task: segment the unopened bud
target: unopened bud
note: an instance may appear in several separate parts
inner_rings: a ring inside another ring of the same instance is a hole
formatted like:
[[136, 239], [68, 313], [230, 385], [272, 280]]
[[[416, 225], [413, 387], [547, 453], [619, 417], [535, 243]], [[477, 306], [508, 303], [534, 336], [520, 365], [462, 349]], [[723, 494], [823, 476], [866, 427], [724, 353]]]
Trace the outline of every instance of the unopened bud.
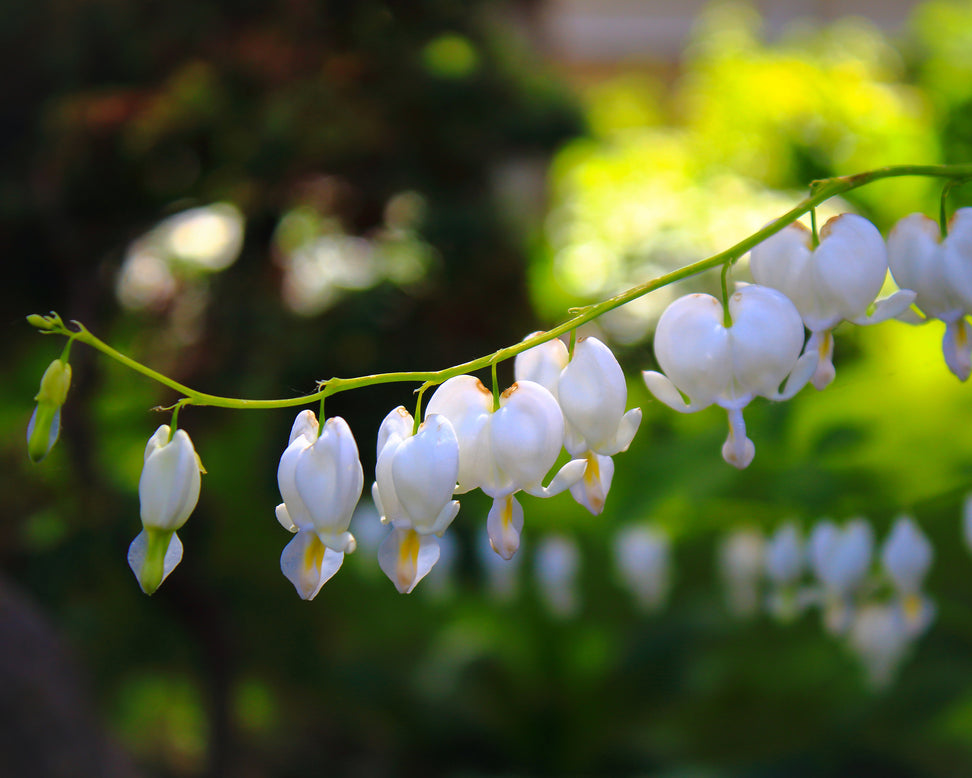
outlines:
[[37, 405], [29, 423], [27, 432], [28, 454], [32, 461], [39, 462], [47, 455], [57, 440], [59, 433], [60, 409], [66, 400], [71, 381], [72, 370], [69, 363], [60, 359], [55, 359], [49, 366], [42, 377], [39, 390], [35, 398]]

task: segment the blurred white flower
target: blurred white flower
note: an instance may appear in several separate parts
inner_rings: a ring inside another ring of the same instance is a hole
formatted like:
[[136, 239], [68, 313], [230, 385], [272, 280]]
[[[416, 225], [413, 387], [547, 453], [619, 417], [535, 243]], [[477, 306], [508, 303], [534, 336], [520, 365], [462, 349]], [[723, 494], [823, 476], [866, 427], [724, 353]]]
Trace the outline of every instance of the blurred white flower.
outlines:
[[863, 663], [870, 683], [876, 687], [884, 687], [892, 681], [910, 643], [910, 639], [897, 609], [891, 604], [875, 604], [864, 605], [857, 612], [850, 627], [848, 645]]
[[912, 517], [899, 516], [882, 548], [882, 563], [896, 591], [897, 603], [906, 632], [912, 636], [920, 634], [926, 630], [934, 618], [935, 608], [931, 600], [922, 594], [922, 585], [933, 560], [933, 548]]
[[784, 621], [794, 618], [799, 612], [801, 605], [797, 598], [796, 585], [804, 570], [805, 564], [804, 544], [799, 530], [795, 523], [787, 522], [778, 529], [767, 543], [764, 556], [766, 574], [772, 585], [768, 600], [768, 608], [772, 615]]
[[646, 610], [655, 610], [663, 606], [668, 596], [671, 582], [671, 555], [670, 542], [666, 533], [658, 528], [641, 525], [635, 525], [621, 529], [614, 539], [614, 557], [620, 580], [634, 595], [639, 606]]
[[759, 610], [759, 591], [765, 568], [764, 553], [766, 542], [762, 534], [755, 529], [740, 529], [723, 537], [718, 552], [718, 564], [726, 589], [726, 598], [730, 611], [735, 615], [742, 618], [753, 617]]
[[541, 597], [554, 616], [568, 618], [576, 615], [580, 608], [580, 603], [577, 591], [577, 576], [580, 564], [580, 553], [574, 540], [561, 536], [548, 536], [539, 543], [536, 551], [534, 572]]
[[823, 590], [823, 615], [825, 628], [833, 634], [842, 634], [849, 628], [853, 617], [853, 605], [852, 596], [857, 588], [863, 583], [870, 569], [874, 544], [872, 528], [863, 518], [850, 521], [842, 530], [829, 520], [822, 520], [814, 527], [809, 540], [809, 557], [810, 565]]

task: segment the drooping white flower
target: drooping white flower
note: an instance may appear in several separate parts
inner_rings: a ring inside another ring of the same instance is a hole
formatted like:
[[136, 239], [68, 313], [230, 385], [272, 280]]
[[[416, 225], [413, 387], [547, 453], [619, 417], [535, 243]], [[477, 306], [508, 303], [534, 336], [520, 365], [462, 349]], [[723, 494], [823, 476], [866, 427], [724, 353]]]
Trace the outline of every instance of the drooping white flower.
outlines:
[[327, 418], [322, 431], [313, 410], [303, 410], [295, 419], [287, 448], [281, 457], [278, 469], [278, 484], [283, 501], [276, 509], [277, 520], [289, 531], [297, 534], [281, 554], [281, 570], [304, 600], [312, 600], [343, 563], [344, 554], [355, 551], [356, 543], [348, 528], [363, 487], [363, 473], [356, 444], [352, 432], [342, 417]]
[[863, 519], [851, 520], [842, 530], [830, 520], [823, 520], [814, 527], [809, 540], [809, 560], [811, 568], [823, 588], [824, 625], [832, 634], [842, 634], [850, 627], [854, 611], [851, 598], [854, 592], [864, 581], [870, 568], [873, 550], [873, 532], [869, 524]]
[[726, 597], [729, 608], [733, 614], [742, 618], [749, 618], [757, 613], [759, 606], [759, 590], [765, 567], [764, 559], [765, 539], [761, 533], [753, 529], [740, 529], [724, 537], [720, 545], [718, 555], [718, 565], [726, 586]]
[[35, 397], [36, 405], [29, 422], [27, 432], [28, 456], [34, 462], [40, 462], [50, 451], [58, 439], [60, 428], [60, 411], [66, 400], [72, 377], [71, 363], [59, 358], [51, 362], [42, 377], [38, 393]]
[[671, 582], [671, 563], [670, 542], [667, 534], [655, 527], [636, 525], [621, 530], [614, 540], [614, 556], [620, 580], [634, 595], [640, 607], [646, 610], [656, 610], [664, 604], [667, 598]]
[[933, 549], [927, 538], [912, 518], [907, 516], [899, 516], [882, 548], [882, 563], [896, 591], [898, 604], [905, 627], [909, 635], [918, 635], [929, 626], [934, 617], [934, 605], [922, 592], [922, 585], [933, 560]]
[[767, 603], [769, 611], [777, 618], [787, 622], [797, 615], [802, 605], [797, 596], [796, 585], [804, 571], [805, 563], [805, 554], [804, 543], [799, 529], [795, 523], [787, 522], [776, 531], [766, 544], [764, 558], [766, 574], [772, 586]]
[[915, 299], [915, 293], [904, 289], [878, 302], [870, 317], [866, 312], [881, 290], [888, 270], [887, 254], [883, 237], [870, 221], [856, 214], [844, 213], [829, 220], [820, 231], [820, 242], [816, 249], [812, 247], [810, 231], [799, 222], [792, 223], [752, 249], [749, 266], [757, 283], [779, 290], [793, 302], [811, 335], [806, 351], [818, 354], [819, 361], [812, 382], [817, 389], [824, 389], [834, 378], [832, 329], [845, 320], [859, 324], [875, 324], [903, 313]]
[[858, 655], [865, 667], [869, 682], [876, 687], [886, 686], [892, 680], [901, 662], [910, 643], [910, 638], [897, 611], [893, 605], [882, 603], [867, 604], [857, 611], [850, 628], [848, 644], [852, 651]]
[[917, 294], [915, 304], [928, 319], [940, 319], [946, 326], [943, 342], [943, 352], [947, 366], [961, 380], [966, 380], [972, 372], [972, 330], [964, 317], [972, 313], [972, 208], [962, 208], [955, 212], [950, 223], [948, 235], [943, 241], [938, 223], [918, 212], [902, 218], [891, 231], [887, 245], [890, 270], [899, 286], [914, 290]]
[[394, 527], [379, 549], [379, 565], [401, 593], [410, 593], [439, 559], [440, 549], [436, 536], [441, 536], [459, 512], [459, 502], [452, 500], [459, 470], [459, 445], [452, 424], [442, 415], [429, 413], [413, 436], [414, 419], [404, 407], [400, 406], [388, 414], [379, 429], [376, 479], [372, 488], [372, 496], [383, 523], [389, 523]]
[[473, 376], [459, 376], [447, 380], [436, 390], [427, 407], [427, 414], [440, 414], [452, 423], [459, 445], [458, 493], [465, 492], [477, 487], [494, 499], [487, 520], [487, 528], [495, 551], [508, 560], [518, 548], [523, 524], [523, 509], [513, 495], [521, 490], [539, 497], [554, 496], [582, 478], [586, 462], [580, 459], [566, 463], [545, 488], [541, 481], [555, 463], [563, 443], [564, 427], [563, 416], [556, 400], [547, 389], [532, 381], [516, 382], [499, 396], [499, 408], [494, 413], [492, 394]]
[[[803, 323], [796, 308], [781, 292], [764, 286], [750, 285], [739, 288], [729, 299], [730, 326], [725, 326], [723, 306], [716, 298], [706, 294], [689, 294], [673, 302], [661, 316], [655, 334], [654, 347], [657, 360], [665, 374], [646, 370], [643, 375], [648, 388], [656, 398], [678, 411], [686, 413], [698, 411], [714, 403], [726, 409], [729, 417], [729, 435], [722, 449], [723, 459], [739, 468], [745, 468], [752, 460], [755, 450], [753, 442], [746, 437], [742, 409], [757, 395], [773, 400], [789, 399], [805, 385], [816, 367], [816, 354], [805, 354], [801, 357], [804, 335]], [[778, 388], [785, 378], [786, 383], [782, 392]], [[689, 396], [687, 404], [680, 392]]]
[[535, 560], [535, 575], [541, 596], [553, 615], [562, 618], [575, 616], [580, 606], [576, 583], [580, 565], [580, 554], [575, 542], [567, 537], [557, 535], [544, 538], [537, 548]]
[[144, 454], [144, 463], [139, 482], [140, 511], [143, 530], [132, 542], [128, 551], [128, 562], [144, 592], [151, 595], [181, 560], [183, 547], [175, 531], [183, 526], [197, 504], [200, 492], [202, 466], [188, 435], [182, 428], [172, 431], [168, 425], [161, 425], [148, 441]]
[[622, 370], [610, 349], [597, 338], [588, 337], [578, 340], [571, 358], [561, 340], [552, 340], [521, 353], [515, 358], [515, 374], [518, 381], [533, 380], [547, 388], [559, 402], [565, 421], [564, 446], [571, 456], [586, 460], [584, 476], [569, 488], [577, 502], [596, 515], [602, 512], [614, 473], [613, 455], [627, 450], [640, 424], [642, 412], [637, 408], [626, 412], [627, 388]]

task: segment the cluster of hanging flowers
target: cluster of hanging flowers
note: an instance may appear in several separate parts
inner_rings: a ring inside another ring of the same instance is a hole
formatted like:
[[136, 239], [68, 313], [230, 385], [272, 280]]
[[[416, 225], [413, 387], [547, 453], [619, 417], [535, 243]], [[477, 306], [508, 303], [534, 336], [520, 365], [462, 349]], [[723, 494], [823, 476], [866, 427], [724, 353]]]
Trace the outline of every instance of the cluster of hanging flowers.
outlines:
[[924, 592], [924, 583], [934, 558], [932, 545], [912, 517], [901, 515], [894, 522], [881, 547], [876, 549], [873, 527], [863, 518], [853, 519], [840, 526], [828, 518], [817, 522], [805, 538], [795, 521], [784, 522], [769, 539], [754, 529], [738, 530], [725, 538], [719, 554], [730, 609], [740, 617], [750, 617], [762, 610], [786, 624], [808, 609], [819, 609], [825, 632], [840, 640], [859, 657], [874, 685], [887, 684], [911, 645], [928, 630], [935, 616], [935, 604]]
[[[661, 315], [653, 346], [661, 372], [645, 371], [644, 382], [657, 400], [685, 414], [716, 404], [728, 411], [729, 433], [721, 452], [726, 462], [743, 469], [752, 462], [756, 446], [747, 436], [742, 410], [758, 395], [778, 402], [792, 397], [809, 382], [823, 390], [835, 378], [833, 329], [843, 321], [869, 325], [895, 317], [913, 321], [938, 319], [946, 323], [943, 347], [947, 366], [963, 381], [972, 373], [972, 335], [965, 317], [972, 314], [972, 209], [959, 209], [945, 238], [936, 223], [917, 213], [902, 219], [885, 242], [870, 221], [849, 213], [833, 218], [817, 234], [794, 222], [752, 249], [750, 266], [756, 283], [741, 286], [721, 301], [705, 293], [677, 298]], [[370, 494], [388, 533], [377, 552], [380, 567], [400, 592], [409, 594], [440, 558], [440, 540], [460, 511], [458, 496], [478, 488], [493, 501], [485, 522], [492, 550], [506, 561], [516, 554], [525, 522], [520, 492], [545, 499], [566, 491], [595, 516], [603, 511], [615, 471], [612, 457], [627, 450], [642, 421], [640, 408], [628, 409], [625, 376], [610, 349], [594, 336], [566, 344], [553, 338], [516, 355], [514, 383], [504, 391], [489, 390], [473, 375], [453, 376], [436, 388], [421, 420], [400, 406], [387, 414], [378, 432], [376, 473]], [[295, 420], [277, 471], [281, 501], [275, 517], [294, 536], [281, 553], [281, 569], [303, 599], [312, 600], [357, 545], [348, 528], [365, 483], [357, 445], [349, 425], [340, 417], [318, 420], [312, 410], [302, 410]], [[203, 468], [186, 431], [163, 424], [148, 442], [139, 488], [143, 529], [129, 548], [129, 562], [143, 591], [151, 594], [180, 561], [183, 549], [176, 533], [197, 505]], [[843, 530], [830, 526], [812, 545], [824, 586], [828, 624], [845, 625], [850, 571], [827, 572], [852, 549], [869, 548], [870, 535], [855, 524]], [[71, 383], [66, 351], [45, 372], [28, 432], [28, 452], [35, 461], [44, 457], [58, 437], [60, 411]], [[785, 531], [767, 554], [767, 573], [784, 594], [792, 573], [796, 532]], [[885, 299], [877, 299], [889, 270], [901, 289]], [[745, 564], [747, 551], [744, 544], [726, 556], [726, 565]], [[570, 460], [547, 478], [564, 449]]]

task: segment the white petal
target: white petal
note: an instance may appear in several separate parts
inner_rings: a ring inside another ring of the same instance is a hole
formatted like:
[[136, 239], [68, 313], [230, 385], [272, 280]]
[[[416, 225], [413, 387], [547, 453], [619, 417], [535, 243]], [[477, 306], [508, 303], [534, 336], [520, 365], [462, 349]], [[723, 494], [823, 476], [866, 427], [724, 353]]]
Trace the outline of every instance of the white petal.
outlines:
[[619, 364], [610, 349], [596, 338], [589, 337], [581, 340], [576, 344], [573, 357], [560, 376], [558, 400], [568, 426], [573, 427], [585, 441], [583, 448], [570, 451], [571, 455], [578, 456], [588, 449], [599, 452], [613, 444], [627, 401], [627, 389], [624, 375]]
[[294, 442], [298, 437], [302, 437], [306, 438], [308, 444], [312, 444], [319, 434], [319, 423], [313, 410], [305, 409], [298, 413], [293, 424], [288, 442], [288, 446]]
[[415, 587], [429, 572], [438, 560], [440, 553], [439, 543], [434, 536], [417, 534], [414, 530], [396, 528], [388, 535], [379, 548], [378, 556], [379, 566], [392, 582], [400, 593], [411, 593]]
[[640, 425], [642, 418], [642, 413], [640, 408], [634, 408], [624, 414], [618, 427], [615, 438], [612, 444], [604, 448], [601, 453], [609, 456], [626, 451], [630, 445]]
[[402, 406], [398, 406], [386, 415], [380, 426], [377, 438], [377, 449], [376, 456], [380, 456], [386, 444], [391, 440], [403, 440], [411, 436], [414, 425], [414, 420], [411, 414]]
[[361, 494], [363, 486], [363, 472], [358, 455], [358, 450], [350, 429], [342, 417], [331, 417], [325, 423], [323, 431], [315, 443], [303, 452], [297, 462], [295, 472], [295, 483], [300, 496], [310, 515], [317, 533], [323, 538], [327, 535], [338, 536], [347, 530], [355, 506]]
[[[691, 398], [691, 410], [704, 408], [714, 402], [732, 382], [732, 363], [728, 332], [724, 325], [723, 307], [719, 301], [707, 294], [690, 294], [677, 299], [666, 308], [659, 320], [654, 337], [654, 351], [661, 369], [675, 387]], [[678, 411], [689, 412], [684, 402], [676, 399], [671, 393], [663, 391], [655, 396]]]
[[524, 485], [523, 490], [532, 495], [543, 498], [555, 496], [580, 481], [583, 476], [587, 466], [586, 459], [574, 459], [564, 464], [546, 487], [540, 483]]
[[933, 551], [932, 546], [913, 519], [907, 516], [900, 516], [896, 521], [882, 549], [882, 563], [898, 590], [903, 593], [912, 594], [919, 591], [933, 559]]
[[946, 265], [940, 241], [940, 229], [938, 223], [921, 214], [915, 213], [901, 219], [890, 232], [887, 243], [888, 259], [891, 272], [900, 289], [913, 290], [917, 295], [915, 303], [926, 315], [936, 318], [953, 317], [962, 311], [962, 300], [953, 290], [946, 274]]
[[286, 504], [282, 503], [276, 506], [275, 515], [279, 523], [287, 530], [292, 533], [297, 532], [298, 528], [291, 518], [287, 509]]
[[[556, 338], [517, 354], [514, 362], [515, 378], [517, 382], [525, 380], [533, 381], [543, 386], [556, 397], [558, 396], [558, 383], [563, 369], [567, 366], [569, 359], [567, 348], [561, 339]], [[527, 340], [541, 333], [534, 331], [523, 340]]]
[[487, 518], [487, 530], [492, 548], [498, 555], [507, 560], [511, 559], [518, 549], [520, 544], [520, 537], [523, 527], [523, 509], [511, 493], [505, 496], [495, 497]]
[[728, 409], [729, 425], [729, 434], [722, 448], [722, 456], [726, 462], [740, 469], [748, 467], [754, 457], [755, 449], [754, 443], [746, 436], [745, 425], [741, 409]]
[[564, 429], [563, 417], [557, 402], [549, 392], [540, 385], [530, 381], [516, 382], [501, 395], [501, 407], [492, 416], [489, 427], [492, 454], [499, 478], [496, 483], [482, 488], [494, 498], [501, 491], [510, 491], [539, 483], [554, 464], [562, 448]]
[[[190, 438], [184, 430], [178, 429], [168, 442], [146, 449], [148, 455], [144, 464], [139, 483], [139, 494], [143, 527], [165, 530], [176, 530], [185, 523], [198, 501], [201, 482], [198, 460]], [[160, 427], [153, 439], [159, 435]]]
[[344, 554], [326, 547], [312, 530], [302, 530], [287, 544], [282, 553], [280, 563], [283, 574], [295, 587], [302, 599], [313, 600], [323, 586], [337, 571], [343, 562]]
[[456, 486], [459, 467], [459, 445], [452, 426], [447, 418], [438, 414], [430, 414], [422, 424], [417, 434], [406, 439], [396, 448], [391, 467], [391, 471], [397, 497], [413, 528], [421, 532], [430, 532], [446, 504], [452, 502], [451, 498]]
[[590, 453], [586, 459], [586, 465], [583, 477], [570, 487], [570, 493], [578, 503], [586, 508], [594, 515], [599, 515], [603, 510], [613, 477], [614, 469], [614, 463], [611, 457]]
[[808, 383], [815, 373], [818, 365], [818, 355], [811, 352], [801, 356], [787, 379], [782, 391], [766, 395], [768, 399], [776, 401], [784, 401], [792, 398]]
[[806, 354], [815, 353], [817, 357], [817, 364], [811, 380], [816, 390], [823, 390], [832, 382], [835, 376], [835, 369], [833, 363], [833, 353], [834, 341], [831, 329], [824, 331], [813, 331], [804, 349]]
[[946, 322], [946, 328], [943, 338], [943, 352], [946, 364], [953, 374], [962, 381], [967, 380], [972, 372], [972, 331], [964, 318]]
[[701, 404], [686, 403], [676, 386], [664, 375], [655, 371], [643, 371], [642, 375], [646, 385], [655, 398], [675, 410], [684, 413], [691, 413], [702, 409], [712, 403]]
[[[128, 550], [127, 559], [129, 565], [136, 577], [141, 589], [142, 572], [148, 545], [148, 536], [144, 528], [131, 543]], [[164, 581], [181, 560], [183, 555], [183, 546], [175, 531], [170, 536], [169, 543], [165, 553], [163, 565], [163, 572], [159, 584]]]
[[[899, 290], [889, 296], [875, 301], [875, 307], [871, 314], [862, 317], [851, 319], [856, 325], [873, 325], [894, 318], [900, 320], [910, 308], [916, 298], [916, 293], [910, 290]], [[919, 316], [918, 322], [922, 321]]]
[[426, 415], [440, 414], [446, 417], [453, 426], [459, 445], [460, 457], [457, 492], [462, 493], [478, 487], [484, 482], [489, 482], [493, 480], [488, 424], [492, 415], [493, 403], [492, 393], [475, 377], [464, 375], [449, 379], [437, 388], [427, 406]]

